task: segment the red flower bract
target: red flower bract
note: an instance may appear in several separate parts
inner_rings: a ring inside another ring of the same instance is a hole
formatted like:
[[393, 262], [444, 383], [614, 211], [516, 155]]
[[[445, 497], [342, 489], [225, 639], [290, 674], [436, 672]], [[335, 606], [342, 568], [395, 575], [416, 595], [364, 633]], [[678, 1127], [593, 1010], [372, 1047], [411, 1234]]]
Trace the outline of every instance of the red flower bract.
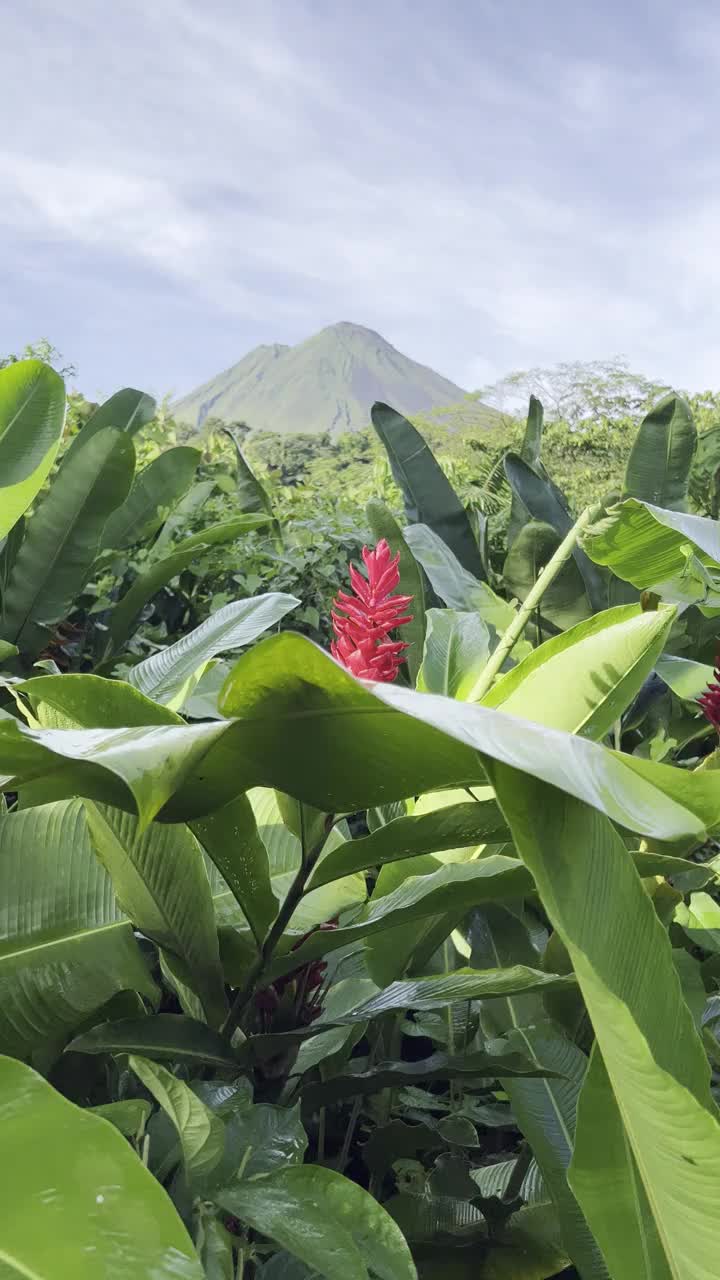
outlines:
[[720, 732], [720, 655], [717, 656], [714, 671], [715, 680], [709, 682], [705, 691], [697, 700], [704, 714], [710, 723]]
[[399, 585], [399, 553], [392, 558], [387, 540], [381, 539], [373, 550], [363, 547], [362, 558], [367, 570], [367, 580], [354, 566], [350, 565], [350, 579], [354, 596], [340, 591], [333, 603], [332, 620], [336, 638], [331, 647], [332, 656], [355, 675], [364, 679], [389, 682], [396, 678], [408, 645], [401, 641], [390, 641], [388, 637], [392, 630], [413, 620], [411, 615], [403, 613], [414, 597], [392, 594]]

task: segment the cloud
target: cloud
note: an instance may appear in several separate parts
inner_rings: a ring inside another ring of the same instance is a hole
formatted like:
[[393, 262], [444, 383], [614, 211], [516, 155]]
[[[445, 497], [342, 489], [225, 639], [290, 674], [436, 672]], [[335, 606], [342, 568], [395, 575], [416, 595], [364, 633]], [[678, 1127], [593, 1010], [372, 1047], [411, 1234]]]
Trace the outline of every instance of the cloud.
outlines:
[[454, 0], [444, 15], [431, 0], [369, 0], [363, 7], [342, 0], [159, 0], [101, 7], [93, 0], [35, 0], [5, 15], [5, 87], [20, 109], [0, 153], [0, 226], [11, 282], [0, 317], [2, 345], [11, 348], [44, 332], [80, 365], [83, 378], [111, 389], [127, 381], [187, 391], [262, 341], [298, 341], [323, 324], [346, 318], [375, 327], [408, 353], [468, 387], [522, 365], [623, 353], [646, 372], [690, 385], [718, 382], [716, 341], [720, 183], [711, 126], [719, 92], [707, 72], [720, 38], [710, 2], [692, 10], [705, 37], [692, 41], [671, 7], [661, 3], [650, 35], [630, 8], [612, 4], [599, 14], [562, 0], [544, 12], [528, 1]]

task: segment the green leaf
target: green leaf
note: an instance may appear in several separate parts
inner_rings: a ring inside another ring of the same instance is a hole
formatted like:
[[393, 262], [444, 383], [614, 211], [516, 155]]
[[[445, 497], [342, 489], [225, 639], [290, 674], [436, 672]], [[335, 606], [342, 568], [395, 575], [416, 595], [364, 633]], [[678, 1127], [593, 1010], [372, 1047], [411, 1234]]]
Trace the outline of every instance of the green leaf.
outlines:
[[108, 428], [119, 430], [131, 437], [151, 421], [155, 415], [156, 403], [151, 396], [132, 388], [124, 388], [110, 396], [107, 400], [98, 406], [73, 440], [66, 456], [76, 453], [90, 442], [96, 434]]
[[720, 607], [720, 534], [717, 521], [662, 508], [631, 498], [610, 508], [607, 517], [587, 529], [583, 537], [583, 546], [596, 563], [607, 566], [619, 577], [642, 589], [652, 590], [668, 602], [687, 603], [701, 602], [712, 607]]
[[235, 1239], [215, 1216], [203, 1216], [196, 1238], [196, 1246], [199, 1252], [204, 1272], [205, 1280], [236, 1280], [236, 1274], [234, 1252]]
[[714, 680], [714, 671], [712, 666], [687, 659], [666, 654], [662, 654], [655, 663], [655, 670], [668, 687], [682, 700], [694, 702], [706, 690], [709, 683]]
[[32, 1278], [66, 1276], [78, 1280], [96, 1280], [103, 1274], [117, 1280], [203, 1280], [203, 1273], [189, 1237], [168, 1196], [113, 1125], [71, 1104], [34, 1071], [9, 1057], [0, 1059], [0, 1121], [3, 1137], [3, 1227], [0, 1259], [4, 1275]]
[[371, 412], [373, 426], [388, 454], [394, 479], [402, 492], [408, 522], [427, 524], [447, 545], [466, 570], [480, 579], [484, 578], [484, 568], [466, 511], [422, 436], [408, 420], [389, 406], [378, 402], [373, 405]]
[[201, 457], [199, 450], [185, 446], [178, 446], [164, 451], [136, 475], [129, 493], [122, 505], [113, 512], [104, 529], [102, 541], [103, 548], [125, 549], [152, 537], [189, 488]]
[[173, 552], [164, 558], [155, 561], [139, 576], [114, 608], [110, 621], [111, 650], [115, 654], [122, 649], [132, 633], [134, 623], [144, 607], [165, 585], [182, 572], [196, 559], [213, 546], [235, 541], [241, 535], [268, 524], [268, 518], [263, 515], [248, 514], [233, 520], [209, 527], [177, 544]]
[[86, 802], [85, 806], [90, 835], [99, 858], [110, 875], [119, 901], [138, 929], [184, 962], [191, 985], [201, 999], [208, 1020], [218, 1024], [227, 1013], [210, 885], [199, 846], [187, 827], [153, 824], [142, 832], [136, 817], [118, 810]]
[[35, 657], [45, 646], [54, 624], [65, 618], [91, 571], [109, 514], [126, 498], [136, 462], [131, 440], [121, 433], [109, 429], [99, 433], [77, 454], [68, 451], [47, 494], [28, 523], [24, 540], [18, 552], [3, 600], [2, 634], [30, 657]]
[[154, 702], [126, 683], [85, 673], [79, 674], [68, 673], [60, 676], [38, 676], [16, 683], [14, 693], [22, 695], [23, 705], [29, 706], [33, 719], [43, 728], [74, 729], [135, 727], [157, 725], [183, 725], [181, 717]]
[[14, 362], [0, 370], [0, 540], [5, 537], [30, 505], [46, 480], [55, 458], [63, 430], [65, 418], [65, 390], [62, 378], [52, 369], [37, 359]]
[[260, 945], [277, 913], [278, 903], [272, 888], [268, 853], [258, 831], [252, 807], [247, 795], [238, 795], [225, 806], [192, 823], [191, 829], [227, 885], [243, 913], [256, 941]]
[[623, 496], [646, 501], [670, 510], [686, 510], [689, 478], [697, 443], [697, 434], [690, 407], [681, 396], [670, 394], [662, 399], [648, 414], [640, 425], [626, 467]]
[[418, 1280], [409, 1249], [400, 1230], [384, 1209], [362, 1188], [332, 1170], [317, 1165], [290, 1168], [255, 1181], [236, 1184], [215, 1194], [222, 1208], [264, 1235], [268, 1236], [329, 1280], [368, 1280], [369, 1273], [383, 1280]]
[[480, 581], [465, 569], [450, 549], [434, 531], [425, 524], [411, 525], [404, 530], [404, 535], [413, 555], [428, 577], [433, 590], [448, 607], [463, 612], [477, 612], [489, 626], [499, 633], [505, 631], [515, 617], [516, 611], [513, 605], [495, 594], [486, 582]]
[[131, 1054], [128, 1060], [131, 1068], [169, 1117], [176, 1129], [180, 1140], [184, 1163], [189, 1176], [205, 1179], [219, 1163], [224, 1147], [225, 1131], [223, 1121], [208, 1108], [187, 1085], [161, 1066], [143, 1057]]
[[446, 1007], [454, 1002], [480, 999], [503, 998], [525, 992], [533, 992], [542, 994], [543, 990], [556, 990], [576, 986], [575, 978], [571, 975], [564, 977], [547, 973], [521, 964], [502, 968], [475, 969], [464, 967], [439, 976], [425, 976], [391, 983], [388, 987], [337, 1019], [338, 1022], [365, 1021], [388, 1012], [407, 1009], [428, 1010]]
[[106, 1053], [137, 1053], [154, 1060], [168, 1060], [197, 1065], [207, 1065], [238, 1073], [237, 1061], [223, 1038], [209, 1026], [184, 1015], [161, 1013], [137, 1019], [126, 1019], [98, 1024], [74, 1039], [68, 1047], [71, 1051], [93, 1054]]
[[143, 1132], [152, 1109], [150, 1103], [144, 1099], [127, 1099], [122, 1101], [95, 1106], [87, 1109], [91, 1114], [109, 1121], [113, 1125], [128, 1138], [135, 1139]]
[[300, 1103], [292, 1107], [263, 1104], [245, 1106], [236, 1111], [226, 1123], [225, 1155], [214, 1173], [213, 1181], [215, 1185], [232, 1182], [235, 1178], [252, 1179], [291, 1165], [302, 1165], [308, 1144], [308, 1140], [300, 1118]]
[[[513, 543], [504, 562], [503, 575], [508, 592], [523, 602], [533, 587], [542, 570], [549, 562], [558, 549], [561, 539], [550, 524], [532, 520], [523, 526]], [[540, 608], [541, 618], [563, 629], [573, 626], [592, 612], [583, 579], [574, 559], [569, 558], [543, 595]]]
[[235, 446], [237, 462], [237, 502], [238, 510], [243, 513], [258, 513], [263, 512], [271, 516], [273, 515], [272, 503], [265, 489], [255, 475], [244, 455], [239, 441], [230, 427], [225, 427], [225, 432], [230, 438]]
[[116, 902], [110, 880], [92, 852], [81, 802], [71, 801], [0, 816], [0, 1048], [22, 1058], [49, 1041], [60, 1041], [121, 990], [135, 990], [153, 1000], [156, 991], [128, 922]]
[[310, 881], [311, 889], [341, 876], [404, 859], [445, 850], [503, 842], [509, 838], [509, 831], [494, 801], [485, 802], [471, 801], [455, 804], [426, 813], [398, 818], [377, 829], [368, 836], [356, 839], [323, 857]]
[[249, 599], [232, 602], [215, 612], [195, 629], [183, 635], [177, 642], [159, 650], [129, 670], [128, 681], [148, 697], [162, 703], [170, 703], [177, 698], [193, 675], [218, 654], [249, 645], [301, 602], [293, 596], [274, 592]]
[[675, 616], [675, 610], [667, 607], [643, 612], [638, 605], [627, 605], [604, 611], [541, 645], [495, 683], [483, 703], [549, 726], [566, 730], [597, 741], [605, 736], [638, 694], [661, 654]]
[[[543, 404], [532, 394], [530, 397], [524, 437], [520, 452], [521, 458], [531, 467], [536, 470], [540, 469], [541, 450], [544, 418]], [[507, 544], [509, 549], [530, 517], [527, 509], [518, 494], [513, 490], [507, 536]]]
[[410, 646], [406, 654], [411, 683], [415, 684], [422, 659], [426, 628], [425, 591], [422, 574], [398, 524], [385, 504], [373, 498], [366, 506], [366, 514], [372, 533], [377, 540], [384, 538], [388, 543], [393, 556], [399, 552], [400, 558], [399, 564], [400, 580], [398, 590], [399, 594], [412, 596], [412, 603], [409, 609], [413, 619], [403, 627], [402, 634], [404, 639]]
[[447, 609], [430, 609], [427, 614], [427, 632], [422, 664], [417, 681], [417, 689], [463, 700], [472, 700], [473, 688], [487, 661], [490, 649], [490, 633], [485, 623], [477, 613], [460, 612]]
[[[506, 475], [514, 493], [518, 495], [534, 520], [551, 525], [560, 539], [564, 538], [572, 527], [575, 521], [560, 490], [544, 475], [537, 472], [517, 454], [510, 452], [505, 455], [504, 464]], [[594, 565], [580, 546], [576, 544], [571, 553], [583, 579], [592, 608], [596, 611], [607, 606], [608, 598], [605, 578]]]

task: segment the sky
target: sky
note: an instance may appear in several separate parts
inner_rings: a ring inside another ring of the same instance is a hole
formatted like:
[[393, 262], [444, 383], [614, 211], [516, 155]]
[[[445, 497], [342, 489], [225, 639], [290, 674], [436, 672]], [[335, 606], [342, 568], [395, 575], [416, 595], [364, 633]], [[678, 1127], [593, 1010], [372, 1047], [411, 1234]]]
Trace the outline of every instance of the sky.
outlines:
[[712, 1], [566, 0], [219, 0], [26, 0], [3, 9], [0, 159], [0, 354], [46, 336], [79, 369], [78, 384], [91, 398], [131, 384], [160, 395], [185, 393], [265, 342], [295, 343], [339, 319], [368, 325], [404, 352], [471, 390], [517, 368], [624, 355], [638, 372], [689, 390], [720, 386], [720, 8]]

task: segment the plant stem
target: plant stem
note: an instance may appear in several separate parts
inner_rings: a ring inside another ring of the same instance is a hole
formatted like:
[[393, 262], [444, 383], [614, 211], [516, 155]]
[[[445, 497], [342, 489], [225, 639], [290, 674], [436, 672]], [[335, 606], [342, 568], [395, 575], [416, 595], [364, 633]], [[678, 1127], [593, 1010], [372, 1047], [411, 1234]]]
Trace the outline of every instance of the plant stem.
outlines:
[[528, 622], [543, 596], [572, 554], [579, 536], [583, 529], [597, 517], [600, 507], [596, 505], [585, 510], [563, 540], [520, 606], [512, 622], [500, 639], [472, 691], [471, 702], [478, 703], [487, 694], [506, 660], [521, 637]]
[[503, 1202], [511, 1203], [519, 1197], [524, 1180], [534, 1155], [528, 1143], [524, 1143], [519, 1152], [513, 1169], [502, 1197]]
[[307, 854], [303, 846], [301, 865], [249, 972], [245, 983], [236, 996], [221, 1032], [229, 1039], [238, 1026], [243, 1013], [267, 967], [276, 947], [282, 936], [304, 893], [306, 884], [312, 873], [322, 852], [333, 825], [334, 815], [329, 815], [326, 821], [326, 828], [321, 838]]

